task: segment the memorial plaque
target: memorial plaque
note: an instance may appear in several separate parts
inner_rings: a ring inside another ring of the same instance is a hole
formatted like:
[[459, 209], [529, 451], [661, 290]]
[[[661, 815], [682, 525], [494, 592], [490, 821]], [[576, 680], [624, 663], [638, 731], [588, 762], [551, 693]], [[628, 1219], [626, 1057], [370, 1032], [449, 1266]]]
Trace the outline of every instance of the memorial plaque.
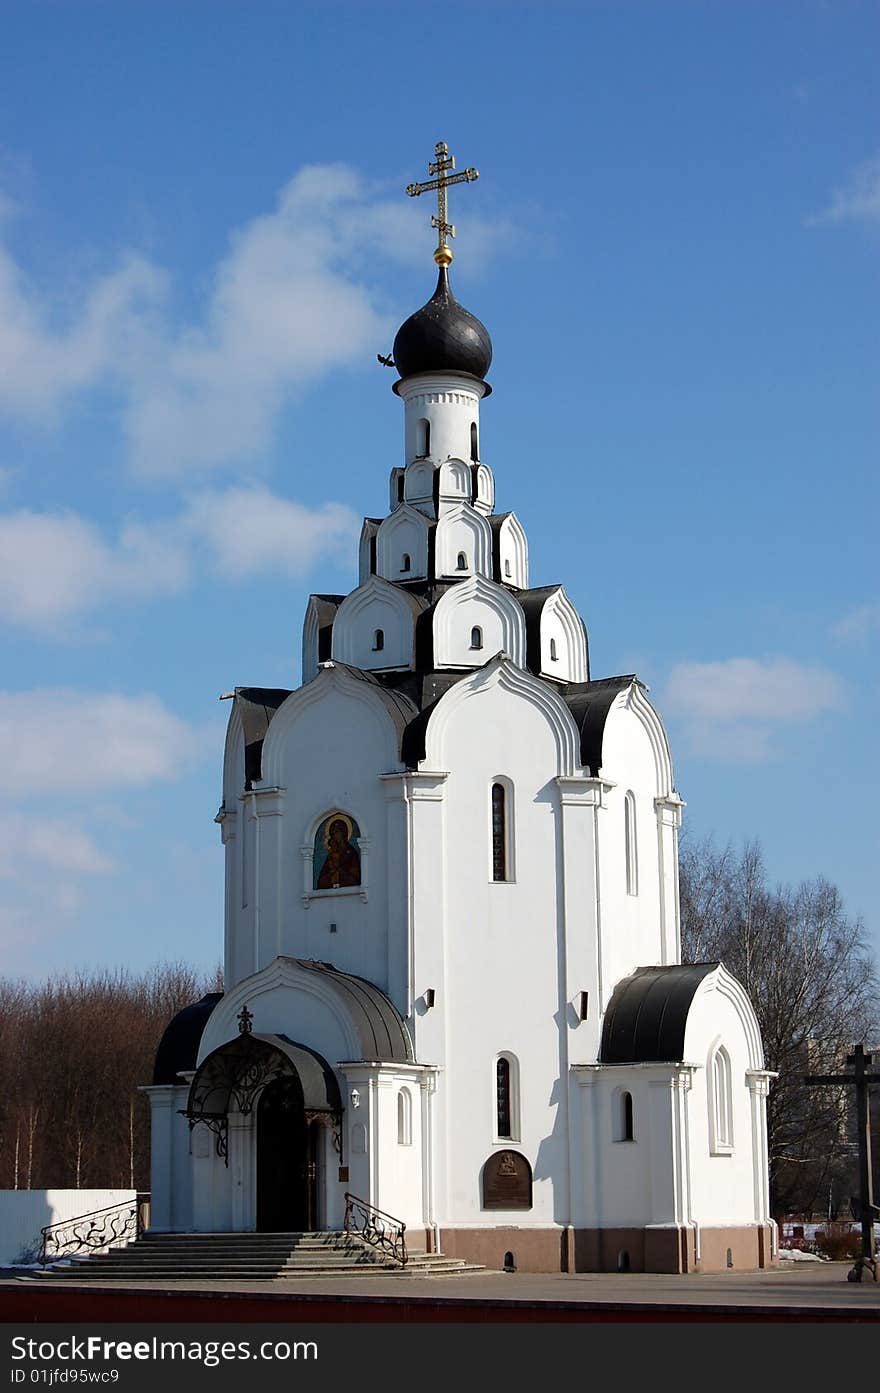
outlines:
[[486, 1162], [483, 1169], [483, 1209], [527, 1210], [532, 1208], [532, 1173], [530, 1164], [524, 1156], [514, 1151], [506, 1150], [492, 1155]]

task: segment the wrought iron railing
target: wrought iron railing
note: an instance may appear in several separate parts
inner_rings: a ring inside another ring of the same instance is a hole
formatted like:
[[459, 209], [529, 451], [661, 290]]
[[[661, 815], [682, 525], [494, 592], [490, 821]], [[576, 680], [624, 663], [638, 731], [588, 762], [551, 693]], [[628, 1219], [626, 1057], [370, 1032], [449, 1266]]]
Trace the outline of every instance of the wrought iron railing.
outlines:
[[386, 1254], [405, 1267], [408, 1258], [405, 1238], [406, 1224], [350, 1193], [345, 1191], [345, 1207], [344, 1229], [346, 1233], [358, 1236], [375, 1248]]
[[45, 1264], [62, 1258], [101, 1251], [134, 1240], [142, 1234], [144, 1228], [143, 1211], [145, 1195], [137, 1198], [43, 1227], [41, 1233], [40, 1262]]

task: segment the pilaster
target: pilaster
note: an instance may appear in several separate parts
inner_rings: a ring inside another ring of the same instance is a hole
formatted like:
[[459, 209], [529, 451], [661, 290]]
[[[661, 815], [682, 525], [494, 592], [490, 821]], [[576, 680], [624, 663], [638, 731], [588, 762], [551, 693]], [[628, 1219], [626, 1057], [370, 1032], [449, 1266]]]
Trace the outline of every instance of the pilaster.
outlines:
[[252, 868], [254, 971], [264, 967], [283, 951], [281, 914], [282, 874], [282, 837], [284, 804], [286, 788], [258, 785], [244, 798], [247, 815], [253, 824], [253, 864]]
[[660, 947], [662, 965], [678, 964], [681, 960], [678, 852], [678, 834], [681, 826], [684, 803], [676, 794], [654, 800], [657, 823], [661, 938]]

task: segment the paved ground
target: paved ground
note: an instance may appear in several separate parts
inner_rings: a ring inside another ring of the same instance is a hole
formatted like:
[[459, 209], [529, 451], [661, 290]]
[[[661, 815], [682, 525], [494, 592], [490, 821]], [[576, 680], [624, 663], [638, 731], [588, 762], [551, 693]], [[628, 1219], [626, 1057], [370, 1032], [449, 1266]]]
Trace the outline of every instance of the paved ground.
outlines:
[[131, 1279], [82, 1282], [0, 1273], [0, 1321], [85, 1319], [142, 1320], [184, 1319], [221, 1320], [457, 1320], [710, 1319], [715, 1320], [832, 1319], [880, 1321], [880, 1283], [847, 1283], [849, 1264], [835, 1263], [751, 1273], [692, 1274], [681, 1276], [650, 1274], [524, 1274], [484, 1273], [423, 1277], [390, 1275], [331, 1277], [316, 1276], [260, 1282], [159, 1281], [134, 1283]]

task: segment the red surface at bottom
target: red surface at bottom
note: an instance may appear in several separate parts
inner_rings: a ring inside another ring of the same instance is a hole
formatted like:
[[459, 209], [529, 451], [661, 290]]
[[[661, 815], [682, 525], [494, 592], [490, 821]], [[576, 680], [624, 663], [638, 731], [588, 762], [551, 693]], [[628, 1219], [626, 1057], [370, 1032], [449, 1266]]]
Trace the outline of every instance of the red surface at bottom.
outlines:
[[211, 1322], [415, 1323], [532, 1322], [775, 1322], [799, 1320], [877, 1322], [877, 1312], [869, 1309], [845, 1309], [703, 1305], [624, 1302], [567, 1303], [390, 1297], [281, 1294], [182, 1290], [122, 1290], [33, 1287], [28, 1285], [0, 1290], [0, 1322], [22, 1324], [59, 1322], [188, 1323]]

